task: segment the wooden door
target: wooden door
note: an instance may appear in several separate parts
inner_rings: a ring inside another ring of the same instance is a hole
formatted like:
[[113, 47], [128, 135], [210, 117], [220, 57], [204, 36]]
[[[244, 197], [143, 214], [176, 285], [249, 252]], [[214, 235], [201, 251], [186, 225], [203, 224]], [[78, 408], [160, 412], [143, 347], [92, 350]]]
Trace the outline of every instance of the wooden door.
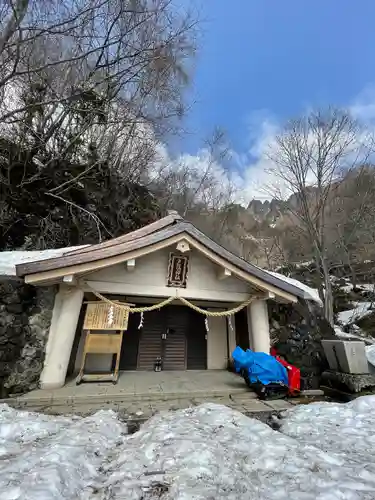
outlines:
[[137, 370], [137, 364], [139, 344], [140, 331], [138, 328], [140, 319], [140, 315], [137, 313], [130, 313], [129, 316], [128, 327], [126, 331], [124, 331], [121, 351], [120, 362], [120, 370]]
[[137, 370], [153, 370], [155, 361], [158, 357], [162, 358], [163, 370], [181, 370], [190, 369], [201, 370], [207, 368], [207, 342], [204, 321], [204, 316], [184, 306], [167, 306], [161, 309], [144, 314], [144, 324], [139, 339]]
[[189, 322], [189, 311], [187, 307], [181, 306], [167, 306], [166, 309], [165, 337], [162, 341], [163, 352], [162, 356], [163, 360], [163, 370], [186, 370], [186, 339]]
[[207, 369], [207, 334], [204, 321], [205, 320], [205, 316], [193, 310], [189, 309], [189, 321], [187, 335], [187, 370], [203, 370]]
[[165, 308], [144, 313], [144, 320], [143, 327], [141, 330], [139, 343], [137, 369], [140, 370], [153, 370], [154, 368], [155, 361], [158, 357], [162, 357], [162, 335], [166, 329], [166, 306]]

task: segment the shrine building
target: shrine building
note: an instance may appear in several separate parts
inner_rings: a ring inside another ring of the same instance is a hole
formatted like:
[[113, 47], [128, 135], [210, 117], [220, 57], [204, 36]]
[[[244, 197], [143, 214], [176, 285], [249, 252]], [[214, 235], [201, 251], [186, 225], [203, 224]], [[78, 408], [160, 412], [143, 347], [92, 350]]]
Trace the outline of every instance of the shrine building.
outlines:
[[[300, 298], [306, 298], [304, 290], [240, 258], [216, 243], [176, 213], [171, 214], [140, 229], [114, 239], [68, 251], [61, 256], [17, 265], [17, 275], [27, 283], [36, 286], [58, 285], [46, 349], [44, 366], [40, 379], [40, 388], [51, 389], [62, 387], [68, 377], [75, 376], [81, 367], [88, 335], [94, 333], [104, 350], [90, 351], [85, 363], [85, 372], [95, 374], [110, 372], [116, 364], [120, 372], [130, 370], [222, 370], [227, 368], [232, 350], [238, 345], [269, 353], [270, 341], [267, 301], [272, 300], [284, 303], [296, 302]], [[122, 336], [115, 361], [111, 348], [112, 339], [121, 330]]]

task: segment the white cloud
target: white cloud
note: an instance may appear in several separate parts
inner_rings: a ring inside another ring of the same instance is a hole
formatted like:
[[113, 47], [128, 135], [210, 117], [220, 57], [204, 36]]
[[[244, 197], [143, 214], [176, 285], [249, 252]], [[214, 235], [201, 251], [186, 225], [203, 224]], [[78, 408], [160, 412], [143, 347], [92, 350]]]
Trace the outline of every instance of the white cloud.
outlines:
[[246, 161], [242, 166], [243, 178], [244, 182], [242, 190], [244, 199], [248, 202], [254, 199], [266, 200], [272, 198], [269, 188], [272, 184], [274, 180], [269, 172], [272, 166], [272, 162], [268, 156], [269, 150], [275, 142], [275, 137], [280, 130], [280, 126], [272, 117], [263, 115], [263, 120], [259, 122], [252, 120], [251, 124], [250, 135], [252, 141]]
[[[275, 189], [275, 185], [284, 198], [290, 196], [291, 191], [279, 181], [275, 177], [270, 171], [273, 165], [268, 156], [269, 151], [275, 143], [276, 136], [281, 131], [282, 123], [266, 110], [253, 112], [247, 121], [248, 133], [248, 142], [244, 153], [233, 150], [229, 150], [229, 160], [233, 167], [231, 181], [237, 188], [236, 201], [246, 206], [253, 199], [266, 200], [272, 199], [272, 188]], [[366, 131], [360, 134], [358, 141], [364, 143], [368, 138], [368, 134], [375, 132], [375, 86], [370, 86], [360, 93], [347, 108], [352, 115], [367, 127]], [[209, 158], [206, 150], [202, 149], [195, 155], [182, 154], [179, 158], [172, 161], [163, 148], [163, 162], [168, 158], [169, 168], [174, 168], [178, 165], [184, 164], [196, 172], [203, 172], [207, 166]], [[219, 163], [215, 163], [212, 168], [219, 181], [223, 183], [228, 170]], [[311, 184], [315, 180], [312, 175]], [[366, 154], [364, 150], [363, 154], [364, 158]]]
[[355, 118], [367, 124], [375, 124], [375, 86], [368, 86], [355, 98], [349, 107], [349, 110]]

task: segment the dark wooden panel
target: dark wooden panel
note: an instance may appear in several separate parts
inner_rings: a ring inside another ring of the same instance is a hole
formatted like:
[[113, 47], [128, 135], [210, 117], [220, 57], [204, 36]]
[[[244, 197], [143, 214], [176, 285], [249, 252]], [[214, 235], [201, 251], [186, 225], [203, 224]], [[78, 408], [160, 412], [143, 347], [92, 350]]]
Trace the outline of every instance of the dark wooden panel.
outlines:
[[189, 316], [187, 308], [182, 306], [168, 306], [166, 309], [166, 332], [167, 336], [163, 343], [163, 370], [182, 370], [186, 369], [186, 335], [188, 326]]
[[166, 329], [166, 308], [162, 308], [162, 309], [144, 313], [144, 324], [140, 336], [139, 344], [137, 370], [153, 370], [156, 358], [162, 356], [162, 334]]
[[129, 314], [128, 330], [124, 331], [121, 351], [120, 362], [120, 370], [136, 370], [137, 366], [138, 350], [139, 344], [140, 330], [138, 330], [138, 327], [140, 319], [140, 314]]
[[87, 307], [87, 304], [82, 304], [78, 322], [75, 334], [75, 336], [72, 348], [67, 372], [67, 376], [74, 374], [75, 370], [75, 364], [78, 351], [79, 345], [80, 340], [83, 333], [83, 327], [84, 319]]
[[240, 346], [241, 348], [245, 350], [249, 348], [249, 338], [248, 327], [246, 307], [240, 311], [235, 314], [235, 318], [236, 340], [236, 345]]
[[194, 370], [202, 370], [207, 369], [207, 345], [206, 332], [203, 315], [193, 310], [189, 309], [189, 320], [187, 332], [187, 369]]
[[[144, 314], [144, 323], [139, 340], [137, 370], [153, 370], [155, 361], [158, 356], [162, 358], [164, 370], [181, 370], [190, 369], [201, 370], [207, 368], [207, 347], [206, 332], [204, 322], [204, 316], [184, 306], [167, 306], [159, 310]], [[162, 334], [166, 332], [166, 340], [162, 339]]]

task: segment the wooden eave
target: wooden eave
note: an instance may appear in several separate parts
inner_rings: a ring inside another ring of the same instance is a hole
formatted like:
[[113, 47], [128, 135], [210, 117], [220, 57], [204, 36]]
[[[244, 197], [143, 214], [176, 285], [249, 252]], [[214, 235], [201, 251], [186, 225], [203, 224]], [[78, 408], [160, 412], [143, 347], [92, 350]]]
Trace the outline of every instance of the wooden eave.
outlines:
[[113, 265], [154, 252], [179, 242], [183, 237], [194, 248], [205, 255], [208, 259], [229, 270], [236, 276], [249, 283], [259, 289], [267, 291], [289, 302], [296, 302], [298, 297], [304, 297], [303, 290], [272, 275], [266, 271], [252, 264], [237, 256], [212, 240], [194, 226], [174, 214], [131, 233], [106, 242], [69, 252], [60, 257], [21, 264], [16, 266], [18, 276], [23, 277], [27, 283], [43, 283], [61, 278], [65, 275], [80, 275]]

